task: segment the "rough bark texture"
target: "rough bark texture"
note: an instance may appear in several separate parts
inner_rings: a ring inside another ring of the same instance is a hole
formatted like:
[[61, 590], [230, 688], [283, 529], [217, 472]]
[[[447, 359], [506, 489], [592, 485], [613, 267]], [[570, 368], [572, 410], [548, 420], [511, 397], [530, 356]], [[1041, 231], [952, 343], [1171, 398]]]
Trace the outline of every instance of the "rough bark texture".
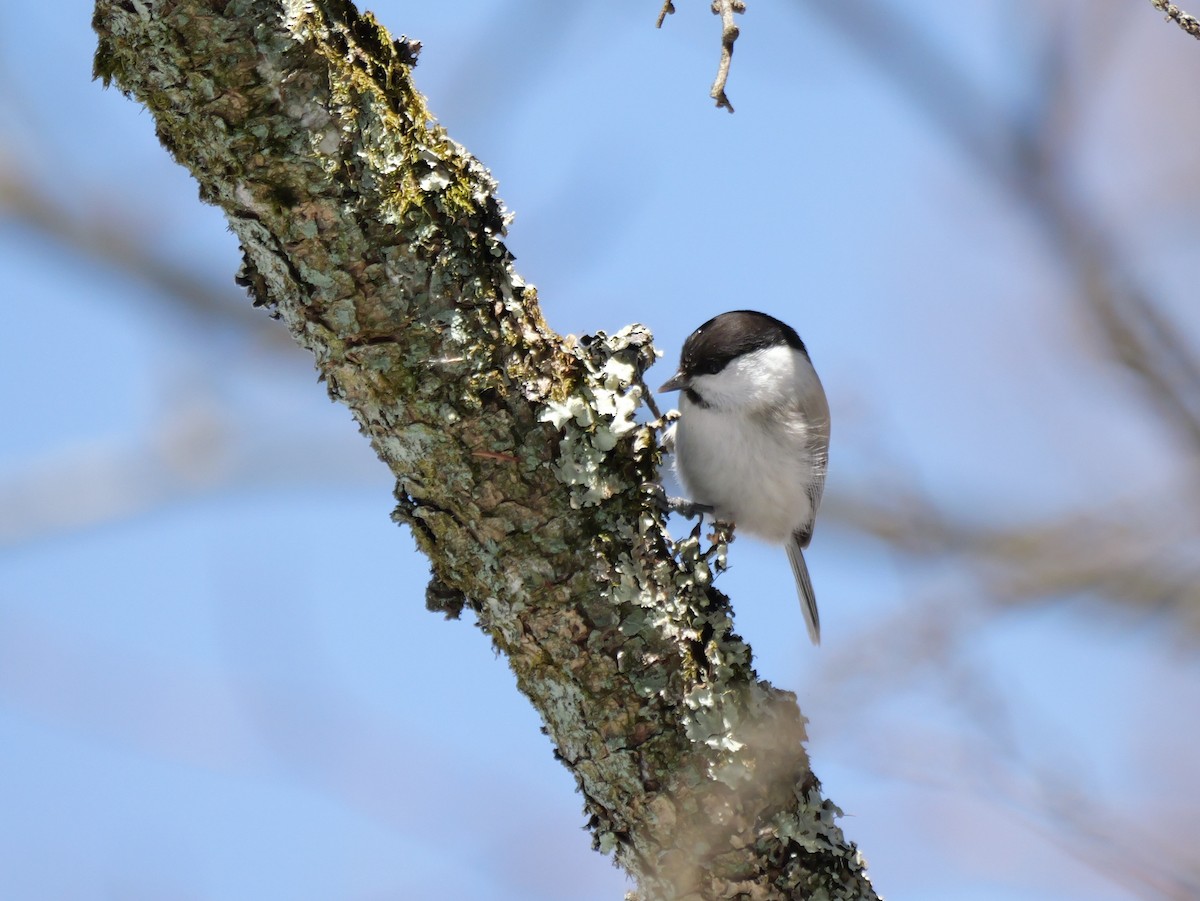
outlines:
[[452, 614], [468, 605], [510, 665], [583, 795], [595, 842], [637, 879], [639, 899], [875, 898], [860, 857], [839, 829], [803, 752], [804, 724], [793, 697], [755, 678], [749, 648], [732, 632], [727, 599], [711, 588], [711, 570], [695, 539], [671, 543], [657, 501], [659, 452], [653, 431], [633, 419], [645, 391], [641, 373], [655, 358], [648, 333], [639, 326], [566, 344], [545, 326], [532, 290], [517, 279], [502, 241], [506, 218], [488, 173], [434, 123], [410, 80], [418, 45], [391, 37], [369, 16], [338, 0], [100, 0], [95, 7], [96, 74], [146, 104], [163, 143], [198, 179], [202, 199], [222, 207], [245, 252], [240, 278], [314, 356], [333, 398], [346, 403], [397, 480], [397, 520], [409, 525], [432, 564], [429, 604]]

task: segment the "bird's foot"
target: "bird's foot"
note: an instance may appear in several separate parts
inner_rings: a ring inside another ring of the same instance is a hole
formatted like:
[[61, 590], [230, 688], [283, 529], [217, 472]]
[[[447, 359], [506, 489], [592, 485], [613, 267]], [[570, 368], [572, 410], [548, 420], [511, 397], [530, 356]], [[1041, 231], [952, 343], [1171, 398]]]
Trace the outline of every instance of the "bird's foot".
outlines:
[[667, 510], [690, 519], [698, 517], [702, 520], [704, 515], [713, 515], [714, 509], [711, 505], [694, 502], [685, 498], [671, 497], [666, 499]]

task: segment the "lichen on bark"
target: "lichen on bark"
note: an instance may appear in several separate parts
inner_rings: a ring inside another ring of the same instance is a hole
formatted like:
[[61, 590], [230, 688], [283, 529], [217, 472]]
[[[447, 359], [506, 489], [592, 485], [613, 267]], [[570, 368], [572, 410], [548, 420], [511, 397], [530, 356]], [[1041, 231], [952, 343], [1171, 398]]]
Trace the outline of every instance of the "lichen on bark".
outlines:
[[198, 180], [201, 198], [222, 208], [244, 251], [239, 281], [311, 351], [332, 398], [346, 404], [396, 479], [396, 520], [409, 526], [432, 566], [428, 605], [454, 616], [467, 607], [511, 665], [519, 687], [539, 711], [558, 756], [576, 777], [595, 843], [635, 877], [640, 899], [874, 898], [862, 860], [843, 835], [803, 752], [804, 724], [793, 697], [757, 679], [749, 649], [733, 631], [728, 600], [712, 587], [714, 558], [693, 537], [674, 543], [666, 531], [656, 468], [662, 463], [654, 429], [636, 417], [646, 390], [642, 374], [657, 356], [642, 326], [571, 340], [554, 335], [541, 316], [535, 292], [516, 275], [503, 240], [507, 218], [489, 173], [434, 122], [411, 79], [419, 45], [392, 38], [372, 17], [336, 0], [99, 0], [93, 22], [99, 38], [94, 71], [151, 110], [161, 142]]

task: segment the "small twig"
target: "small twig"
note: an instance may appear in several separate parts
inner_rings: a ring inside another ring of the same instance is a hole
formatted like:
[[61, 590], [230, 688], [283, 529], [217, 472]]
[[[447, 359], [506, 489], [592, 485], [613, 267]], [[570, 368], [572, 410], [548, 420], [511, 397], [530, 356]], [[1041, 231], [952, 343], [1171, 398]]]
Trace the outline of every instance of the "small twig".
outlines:
[[[710, 8], [713, 14], [722, 17], [722, 47], [718, 73], [709, 95], [715, 100], [718, 108], [725, 108], [732, 114], [734, 109], [725, 91], [735, 42], [739, 36], [739, 30], [734, 21], [734, 15], [744, 13], [746, 8], [745, 0], [712, 0]], [[676, 13], [672, 0], [665, 0], [656, 22], [656, 27], [661, 28], [667, 15]]]
[[704, 515], [713, 515], [714, 509], [711, 505], [695, 502], [686, 498], [672, 497], [666, 501], [668, 511], [682, 516], [689, 519], [698, 517], [702, 522]]
[[1163, 0], [1150, 0], [1154, 7], [1165, 14], [1167, 18], [1173, 20], [1186, 32], [1195, 38], [1200, 39], [1200, 21], [1195, 17], [1184, 12], [1174, 5]]
[[726, 94], [725, 89], [735, 43], [739, 35], [739, 30], [734, 21], [734, 15], [745, 12], [745, 3], [741, 0], [712, 0], [711, 11], [722, 18], [722, 48], [718, 73], [709, 95], [715, 100], [718, 108], [726, 107], [732, 115], [734, 109]]
[[654, 417], [654, 421], [650, 424], [657, 429], [663, 427], [663, 416], [652, 394], [648, 389], [645, 394], [645, 401], [649, 410]]

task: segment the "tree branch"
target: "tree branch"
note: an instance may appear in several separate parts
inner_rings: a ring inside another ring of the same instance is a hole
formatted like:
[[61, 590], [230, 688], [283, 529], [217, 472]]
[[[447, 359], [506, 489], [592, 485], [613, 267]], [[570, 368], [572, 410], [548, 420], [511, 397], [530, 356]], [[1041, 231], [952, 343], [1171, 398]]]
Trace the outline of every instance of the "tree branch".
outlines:
[[1179, 27], [1195, 38], [1200, 39], [1200, 20], [1184, 12], [1178, 7], [1163, 0], [1149, 0], [1154, 7], [1165, 14], [1167, 19], [1174, 20]]
[[726, 108], [731, 114], [735, 111], [728, 98], [725, 91], [735, 43], [739, 35], [739, 30], [734, 20], [734, 15], [745, 12], [745, 3], [740, 0], [712, 0], [712, 13], [720, 16], [722, 21], [722, 48], [718, 72], [710, 93], [719, 108]]
[[98, 0], [94, 20], [99, 39], [94, 71], [148, 107], [163, 143], [198, 179], [202, 198], [221, 207], [244, 250], [240, 279], [312, 353], [332, 397], [346, 404], [396, 478], [397, 513], [432, 563], [432, 604], [449, 613], [467, 606], [509, 663], [584, 797], [594, 841], [639, 881], [640, 898], [875, 898], [856, 848], [845, 839], [803, 751], [804, 722], [792, 696], [756, 679], [749, 648], [733, 632], [728, 600], [712, 587], [712, 571], [695, 537], [674, 544], [665, 530], [656, 471], [661, 458], [653, 430], [633, 418], [646, 391], [641, 374], [656, 358], [648, 332], [639, 325], [566, 344], [545, 325], [533, 289], [521, 283], [502, 240], [507, 219], [488, 172], [436, 125], [410, 79], [419, 45], [388, 33], [344, 0]]
[[664, 4], [656, 21], [656, 28], [661, 28], [667, 15], [675, 14], [675, 10], [673, 0], [665, 0]]

